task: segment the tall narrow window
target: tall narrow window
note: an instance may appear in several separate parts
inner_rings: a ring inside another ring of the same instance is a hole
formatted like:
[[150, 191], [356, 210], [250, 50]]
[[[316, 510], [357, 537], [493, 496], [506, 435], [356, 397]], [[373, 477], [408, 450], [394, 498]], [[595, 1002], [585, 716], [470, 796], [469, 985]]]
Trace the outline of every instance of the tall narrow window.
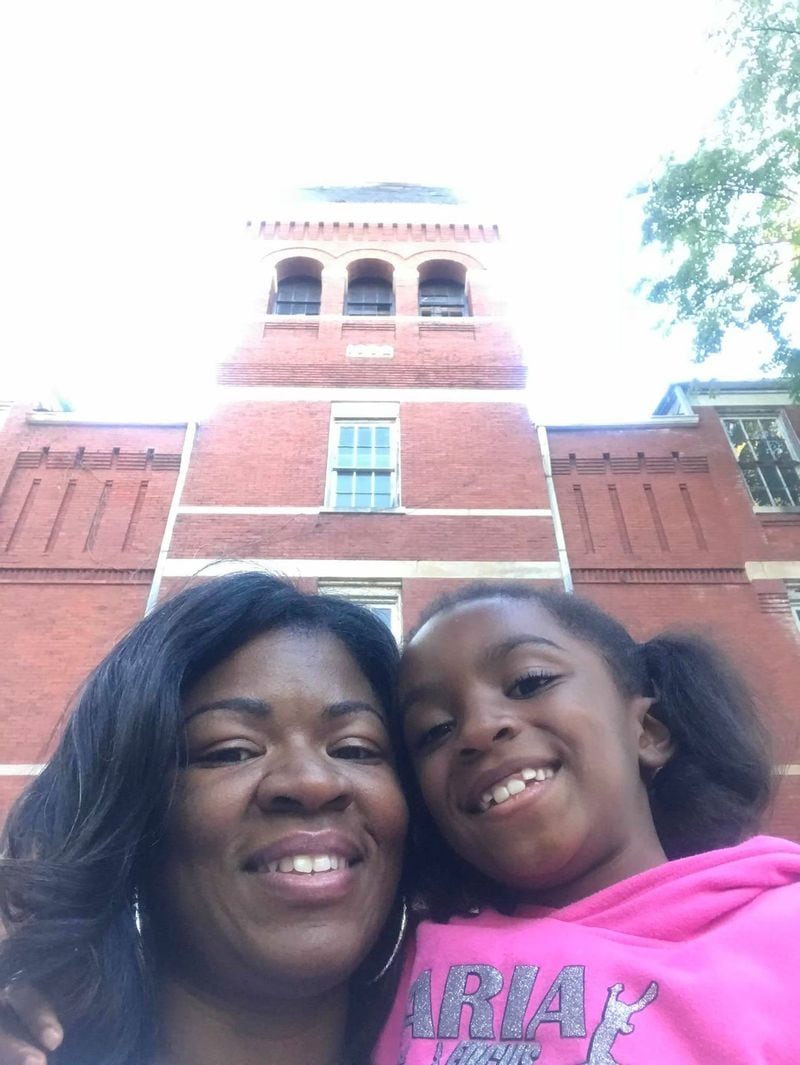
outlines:
[[283, 278], [278, 284], [273, 313], [281, 315], [316, 315], [320, 314], [321, 290], [321, 283], [318, 278], [297, 275]]
[[394, 308], [393, 292], [391, 282], [376, 276], [365, 276], [353, 280], [348, 284], [345, 311], [345, 315], [372, 316], [389, 316], [393, 314]]
[[458, 281], [441, 278], [431, 278], [420, 282], [419, 289], [419, 312], [421, 316], [428, 317], [436, 316], [447, 317], [464, 317], [467, 313], [465, 290], [464, 284]]
[[764, 412], [742, 415], [724, 415], [721, 419], [754, 505], [766, 507], [800, 506], [800, 464], [794, 443], [780, 416]]
[[397, 427], [394, 421], [372, 421], [336, 420], [333, 429], [332, 464], [330, 482], [330, 504], [338, 510], [380, 510], [397, 507]]

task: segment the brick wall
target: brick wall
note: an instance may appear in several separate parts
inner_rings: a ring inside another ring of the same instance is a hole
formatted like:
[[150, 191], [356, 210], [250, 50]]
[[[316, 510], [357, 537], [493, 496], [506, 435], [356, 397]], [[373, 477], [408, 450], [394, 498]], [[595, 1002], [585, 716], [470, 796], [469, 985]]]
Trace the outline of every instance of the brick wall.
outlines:
[[[193, 559], [232, 556], [288, 560], [329, 559], [334, 563], [363, 559], [454, 562], [553, 563], [557, 555], [550, 516], [325, 513], [324, 509], [332, 399], [373, 398], [363, 389], [382, 389], [381, 400], [398, 393], [401, 505], [410, 509], [548, 510], [549, 502], [536, 433], [523, 401], [514, 405], [486, 391], [522, 389], [525, 373], [522, 351], [505, 322], [499, 235], [492, 225], [350, 222], [344, 203], [340, 223], [269, 220], [253, 226], [253, 315], [239, 349], [220, 354], [218, 406], [199, 427], [183, 497], [183, 506], [314, 508], [314, 514], [180, 514], [168, 558], [190, 569]], [[712, 636], [731, 652], [759, 693], [776, 741], [776, 762], [800, 764], [800, 640], [782, 580], [749, 580], [745, 563], [800, 560], [800, 515], [755, 513], [715, 408], [703, 407], [696, 426], [550, 430], [554, 480], [576, 589], [616, 615], [641, 639], [667, 626], [689, 626]], [[169, 427], [33, 424], [22, 405], [12, 411], [0, 433], [0, 614], [8, 654], [0, 671], [1, 763], [40, 762], [65, 705], [87, 671], [143, 611], [176, 478], [184, 430]], [[431, 261], [447, 260], [467, 278], [471, 317], [435, 321], [418, 315], [418, 283]], [[395, 315], [384, 318], [347, 318], [342, 314], [349, 270], [363, 258], [375, 259], [393, 282]], [[308, 319], [271, 314], [276, 276], [295, 257], [311, 259], [322, 278], [321, 315]], [[406, 630], [430, 600], [466, 581], [414, 577], [399, 582]], [[800, 839], [800, 775], [782, 778], [770, 826]], [[0, 812], [24, 783], [24, 778], [0, 776]], [[378, 345], [390, 358], [356, 356], [352, 345]], [[186, 583], [168, 575], [161, 587], [162, 598]], [[800, 406], [786, 412], [800, 432]], [[429, 391], [448, 389], [452, 403]], [[278, 400], [274, 389], [294, 389]]]

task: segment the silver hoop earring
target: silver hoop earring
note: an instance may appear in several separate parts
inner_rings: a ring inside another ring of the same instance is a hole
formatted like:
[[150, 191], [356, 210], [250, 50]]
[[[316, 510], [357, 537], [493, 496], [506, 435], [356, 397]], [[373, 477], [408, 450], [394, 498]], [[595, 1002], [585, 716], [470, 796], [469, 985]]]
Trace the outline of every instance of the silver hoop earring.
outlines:
[[389, 970], [394, 962], [400, 950], [405, 934], [408, 922], [406, 901], [404, 896], [402, 899], [401, 918], [397, 937], [388, 959], [384, 965], [378, 973], [367, 981], [369, 985], [375, 984], [383, 978]]
[[134, 888], [132, 898], [132, 909], [133, 919], [137, 934], [141, 941], [142, 936], [142, 918], [140, 902], [138, 888]]

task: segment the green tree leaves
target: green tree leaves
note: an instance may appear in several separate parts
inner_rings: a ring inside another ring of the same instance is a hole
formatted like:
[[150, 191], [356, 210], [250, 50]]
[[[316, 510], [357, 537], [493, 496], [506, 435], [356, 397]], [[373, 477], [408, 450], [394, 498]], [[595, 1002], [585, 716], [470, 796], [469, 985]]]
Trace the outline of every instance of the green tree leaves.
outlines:
[[763, 326], [771, 340], [771, 366], [780, 368], [795, 395], [800, 396], [800, 350], [789, 320], [800, 293], [800, 10], [796, 0], [738, 0], [719, 36], [739, 62], [740, 88], [721, 116], [712, 143], [701, 143], [691, 158], [682, 162], [669, 157], [655, 180], [639, 191], [644, 197], [643, 244], [657, 246], [664, 254], [665, 271], [661, 277], [643, 279], [639, 287], [651, 302], [666, 306], [670, 324], [687, 321], [693, 328], [694, 357], [700, 362], [719, 351], [728, 331]]

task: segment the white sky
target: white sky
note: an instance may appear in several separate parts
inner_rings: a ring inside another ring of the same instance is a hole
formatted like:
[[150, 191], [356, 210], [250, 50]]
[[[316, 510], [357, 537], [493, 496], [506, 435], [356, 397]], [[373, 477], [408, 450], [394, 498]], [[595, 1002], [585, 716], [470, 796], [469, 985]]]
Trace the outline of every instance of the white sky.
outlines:
[[247, 306], [239, 237], [245, 219], [268, 215], [275, 190], [297, 185], [397, 181], [443, 184], [497, 208], [520, 289], [516, 301], [517, 328], [527, 344], [532, 371], [532, 409], [539, 420], [575, 421], [646, 416], [670, 380], [756, 376], [765, 355], [751, 337], [702, 367], [690, 363], [688, 334], [665, 339], [653, 330], [660, 313], [629, 291], [648, 265], [639, 248], [640, 209], [627, 195], [671, 149], [688, 154], [736, 85], [733, 72], [706, 39], [708, 26], [723, 15], [720, 0], [678, 0], [656, 7], [638, 0], [578, 0], [558, 6], [509, 1], [406, 0], [397, 4], [353, 2], [185, 3], [27, 3], [17, 0], [0, 52], [3, 88], [2, 250], [6, 271], [0, 392], [41, 396], [53, 385], [82, 408], [134, 415], [183, 413], [208, 381], [210, 364], [228, 356]]

